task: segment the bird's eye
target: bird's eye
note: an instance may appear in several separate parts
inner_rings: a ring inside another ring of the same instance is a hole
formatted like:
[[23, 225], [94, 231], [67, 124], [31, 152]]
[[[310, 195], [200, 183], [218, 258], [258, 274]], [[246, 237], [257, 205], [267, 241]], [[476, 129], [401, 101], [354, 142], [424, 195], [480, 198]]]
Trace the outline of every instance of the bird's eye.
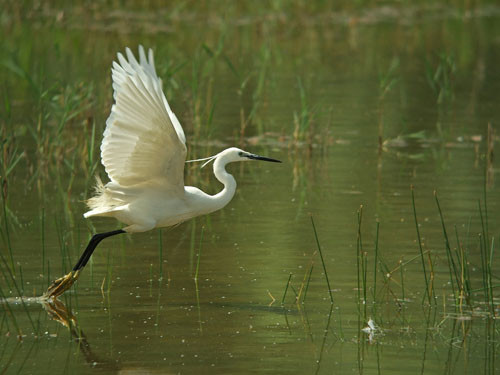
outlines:
[[244, 153], [240, 151], [239, 153], [238, 153], [240, 157], [243, 157], [244, 155]]

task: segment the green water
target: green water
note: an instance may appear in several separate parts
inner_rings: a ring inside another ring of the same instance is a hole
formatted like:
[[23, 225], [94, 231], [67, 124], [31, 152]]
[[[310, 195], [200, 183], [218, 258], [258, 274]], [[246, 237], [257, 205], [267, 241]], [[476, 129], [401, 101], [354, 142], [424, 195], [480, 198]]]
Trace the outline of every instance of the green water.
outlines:
[[[110, 69], [117, 52], [141, 44], [154, 49], [157, 68], [167, 96], [187, 135], [189, 158], [205, 157], [232, 145], [282, 160], [284, 164], [252, 163], [228, 166], [240, 186], [232, 202], [221, 211], [166, 230], [109, 238], [100, 245], [74, 288], [60, 298], [65, 306], [44, 306], [32, 301], [3, 303], [0, 309], [0, 369], [2, 373], [183, 373], [232, 374], [236, 373], [493, 374], [499, 372], [498, 347], [499, 282], [500, 270], [497, 247], [500, 199], [497, 177], [498, 120], [500, 8], [487, 2], [467, 9], [456, 4], [346, 3], [335, 6], [322, 2], [274, 2], [253, 6], [253, 2], [188, 2], [166, 7], [153, 1], [140, 5], [111, 1], [104, 5], [31, 4], [7, 1], [1, 17], [2, 33], [0, 54], [2, 162], [1, 263], [0, 285], [3, 296], [11, 299], [19, 294], [29, 297], [43, 294], [50, 281], [70, 270], [93, 232], [103, 232], [121, 227], [114, 219], [83, 219], [84, 201], [91, 194], [95, 172], [105, 177], [99, 161], [99, 143], [112, 100]], [[433, 191], [438, 193], [452, 253], [466, 252], [471, 303], [456, 307], [444, 234]], [[221, 188], [209, 169], [189, 164], [185, 181], [213, 194]], [[427, 276], [435, 290], [429, 306], [416, 232], [410, 188], [413, 184]], [[486, 235], [493, 292], [485, 294], [480, 240]], [[334, 301], [330, 297], [310, 217], [314, 218]], [[362, 331], [371, 317], [379, 328], [372, 336]], [[377, 222], [379, 227], [377, 268], [374, 273]], [[365, 258], [367, 270], [364, 285], [362, 267]], [[194, 280], [199, 255], [198, 282]]]

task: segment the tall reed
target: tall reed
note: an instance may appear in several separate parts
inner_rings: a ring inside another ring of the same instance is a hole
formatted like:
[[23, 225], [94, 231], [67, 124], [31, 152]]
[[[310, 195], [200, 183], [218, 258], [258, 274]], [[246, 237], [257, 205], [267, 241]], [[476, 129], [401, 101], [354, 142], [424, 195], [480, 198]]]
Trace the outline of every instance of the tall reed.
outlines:
[[362, 282], [361, 284], [362, 265], [363, 261], [362, 256], [363, 252], [362, 243], [361, 227], [362, 221], [362, 211], [363, 207], [362, 204], [357, 212], [357, 226], [356, 249], [356, 255], [357, 277], [357, 299], [358, 311], [361, 315], [361, 305], [360, 307], [361, 299], [361, 294]]
[[455, 310], [459, 305], [459, 299], [457, 293], [457, 288], [461, 289], [459, 273], [456, 264], [454, 255], [452, 251], [446, 228], [442, 211], [440, 205], [438, 197], [437, 191], [434, 191], [434, 195], [439, 214], [442, 230], [443, 235], [445, 243], [445, 247], [448, 263], [449, 274], [452, 291], [454, 297], [455, 305], [454, 304]]
[[427, 271], [424, 258], [424, 254], [422, 246], [422, 241], [420, 233], [419, 223], [418, 222], [415, 202], [414, 189], [413, 185], [411, 185], [411, 193], [413, 213], [415, 224], [416, 231], [417, 235], [417, 239], [420, 255], [423, 273], [425, 284], [425, 296], [427, 296], [428, 301], [429, 305], [431, 304], [432, 292], [429, 287], [429, 282], [427, 274]]
[[319, 240], [314, 222], [313, 216], [311, 215], [310, 217], [316, 242], [317, 247], [319, 252], [322, 263], [323, 268], [328, 289], [330, 300], [333, 305], [333, 301], [334, 303], [332, 292], [332, 288], [331, 288], [328, 276], [328, 272], [327, 272], [325, 263]]

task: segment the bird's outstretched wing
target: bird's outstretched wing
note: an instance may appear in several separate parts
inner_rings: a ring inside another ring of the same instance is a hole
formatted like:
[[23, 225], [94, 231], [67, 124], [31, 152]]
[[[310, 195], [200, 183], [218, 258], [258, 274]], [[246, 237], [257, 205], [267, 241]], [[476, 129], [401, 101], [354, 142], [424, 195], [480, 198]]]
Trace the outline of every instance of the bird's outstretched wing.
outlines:
[[184, 189], [183, 173], [186, 154], [185, 135], [177, 118], [170, 108], [162, 89], [162, 81], [156, 74], [152, 50], [149, 49], [147, 59], [142, 46], [139, 46], [139, 63], [136, 59], [130, 49], [126, 47], [126, 54], [128, 62], [122, 54], [118, 52], [118, 63], [113, 61], [112, 77], [115, 103], [112, 107], [110, 116], [107, 120], [101, 147], [101, 159], [109, 178], [122, 186], [130, 186], [151, 180], [160, 179], [173, 188], [178, 189]]

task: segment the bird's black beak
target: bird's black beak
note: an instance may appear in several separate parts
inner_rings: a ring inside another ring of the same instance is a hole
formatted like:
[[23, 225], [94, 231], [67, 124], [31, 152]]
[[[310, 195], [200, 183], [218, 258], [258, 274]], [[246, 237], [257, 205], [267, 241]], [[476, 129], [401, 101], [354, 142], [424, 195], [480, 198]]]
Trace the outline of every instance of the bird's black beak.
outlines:
[[257, 155], [253, 154], [250, 154], [246, 155], [249, 159], [256, 160], [266, 161], [271, 162], [281, 163], [281, 161], [279, 160], [270, 158]]

